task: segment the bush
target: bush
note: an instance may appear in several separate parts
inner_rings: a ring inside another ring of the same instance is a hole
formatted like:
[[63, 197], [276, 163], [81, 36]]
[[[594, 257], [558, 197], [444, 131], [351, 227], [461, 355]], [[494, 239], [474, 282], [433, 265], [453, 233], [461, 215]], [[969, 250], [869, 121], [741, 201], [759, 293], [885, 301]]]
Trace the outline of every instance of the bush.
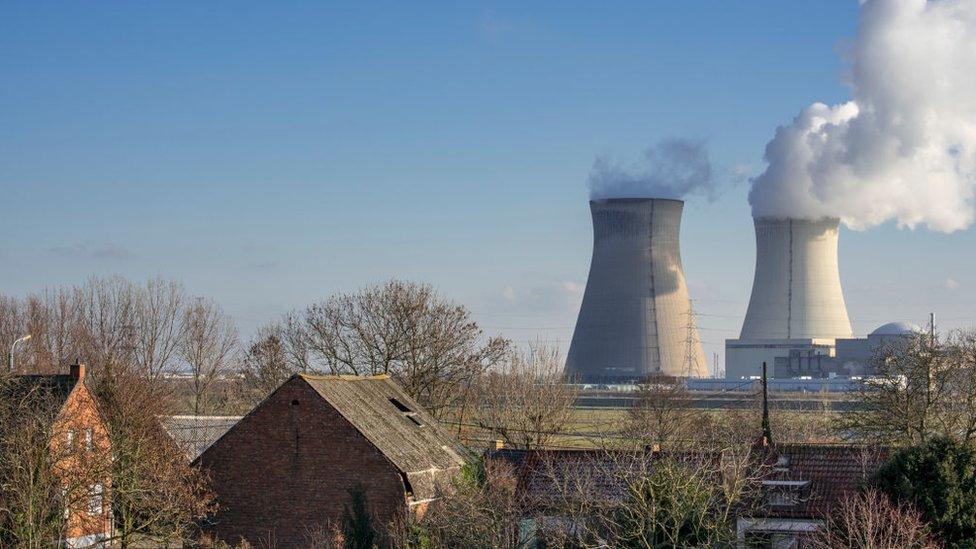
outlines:
[[932, 528], [933, 534], [949, 547], [976, 547], [976, 447], [945, 436], [931, 440], [923, 445], [905, 449], [894, 455], [875, 477], [875, 486], [894, 500], [911, 505], [919, 511]]

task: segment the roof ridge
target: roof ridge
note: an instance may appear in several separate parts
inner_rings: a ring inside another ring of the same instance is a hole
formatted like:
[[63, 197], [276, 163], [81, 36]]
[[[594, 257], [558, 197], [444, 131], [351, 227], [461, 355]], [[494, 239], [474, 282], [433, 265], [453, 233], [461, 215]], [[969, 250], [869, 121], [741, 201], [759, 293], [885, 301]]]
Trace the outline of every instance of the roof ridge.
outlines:
[[366, 376], [361, 376], [349, 374], [328, 375], [326, 374], [313, 374], [301, 373], [297, 376], [307, 380], [333, 380], [356, 381], [381, 380], [389, 379], [391, 377], [387, 374], [382, 374]]

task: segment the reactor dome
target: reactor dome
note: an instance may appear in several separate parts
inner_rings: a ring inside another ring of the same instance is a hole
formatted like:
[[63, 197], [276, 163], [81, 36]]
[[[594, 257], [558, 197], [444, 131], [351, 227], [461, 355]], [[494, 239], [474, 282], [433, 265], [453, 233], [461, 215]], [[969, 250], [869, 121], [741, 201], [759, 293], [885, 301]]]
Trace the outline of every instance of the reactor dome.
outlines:
[[883, 325], [871, 332], [870, 336], [889, 336], [912, 335], [920, 332], [920, 329], [916, 326], [906, 322], [891, 322]]

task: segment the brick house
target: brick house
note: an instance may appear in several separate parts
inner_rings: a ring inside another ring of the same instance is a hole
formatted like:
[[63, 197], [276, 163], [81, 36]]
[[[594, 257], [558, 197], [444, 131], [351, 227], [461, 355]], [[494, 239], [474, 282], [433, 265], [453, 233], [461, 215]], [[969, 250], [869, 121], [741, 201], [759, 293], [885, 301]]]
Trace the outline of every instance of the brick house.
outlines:
[[[50, 434], [49, 447], [53, 477], [60, 486], [60, 505], [63, 509], [63, 538], [57, 542], [63, 547], [88, 547], [110, 538], [112, 530], [110, 491], [111, 485], [110, 478], [111, 448], [106, 425], [93, 396], [85, 383], [85, 368], [83, 364], [73, 364], [68, 375], [23, 375], [13, 376], [5, 381], [0, 389], [0, 396], [15, 414], [37, 414], [32, 418], [51, 425], [44, 431]], [[14, 416], [9, 427], [16, 428]]]
[[272, 544], [278, 547], [308, 547], [311, 534], [329, 531], [338, 524], [354, 490], [363, 492], [376, 524], [382, 527], [411, 512], [420, 513], [436, 495], [438, 485], [447, 483], [465, 462], [465, 450], [438, 426], [437, 422], [385, 375], [369, 377], [294, 375], [219, 438], [194, 461], [208, 473], [220, 509], [202, 527], [206, 535], [230, 543]]
[[[766, 446], [756, 444], [748, 456], [759, 486], [758, 501], [750, 501], [736, 515], [737, 546], [746, 548], [801, 549], [809, 542], [809, 538], [824, 526], [827, 518], [847, 496], [853, 494], [878, 471], [891, 453], [890, 447], [838, 444], [777, 444]], [[531, 509], [522, 525], [526, 541], [537, 536], [541, 519], [547, 519], [561, 528], [566, 528], [568, 523], [552, 512], [553, 503], [564, 503], [565, 494], [614, 502], [626, 497], [627, 488], [625, 474], [634, 474], [634, 464], [651, 469], [659, 457], [668, 457], [694, 465], [697, 461], [708, 466], [706, 470], [720, 470], [722, 454], [662, 454], [653, 452], [647, 460], [635, 459], [627, 452], [600, 449], [556, 450], [519, 450], [503, 449], [486, 452], [486, 459], [503, 461], [514, 468], [519, 489]]]
[[753, 511], [737, 518], [737, 533], [740, 547], [803, 548], [808, 537], [822, 528], [828, 516], [849, 495], [853, 494], [876, 473], [891, 454], [891, 448], [880, 446], [869, 446], [845, 444], [777, 444], [767, 447], [756, 447], [757, 458], [763, 462], [765, 471], [761, 479], [763, 504]]

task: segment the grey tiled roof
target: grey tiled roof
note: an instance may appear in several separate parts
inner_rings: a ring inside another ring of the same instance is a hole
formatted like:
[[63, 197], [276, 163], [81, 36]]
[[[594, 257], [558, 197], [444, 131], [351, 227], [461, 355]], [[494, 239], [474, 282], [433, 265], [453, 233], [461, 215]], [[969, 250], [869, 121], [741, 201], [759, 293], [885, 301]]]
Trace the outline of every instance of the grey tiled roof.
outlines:
[[191, 462], [239, 421], [242, 416], [205, 416], [181, 415], [179, 416], [164, 416], [160, 418], [160, 422], [177, 445], [187, 456]]
[[328, 376], [300, 375], [303, 379], [406, 475], [413, 486], [414, 493], [432, 493], [430, 473], [436, 470], [457, 469], [465, 463], [466, 452], [455, 439], [442, 430], [435, 419], [386, 376]]

